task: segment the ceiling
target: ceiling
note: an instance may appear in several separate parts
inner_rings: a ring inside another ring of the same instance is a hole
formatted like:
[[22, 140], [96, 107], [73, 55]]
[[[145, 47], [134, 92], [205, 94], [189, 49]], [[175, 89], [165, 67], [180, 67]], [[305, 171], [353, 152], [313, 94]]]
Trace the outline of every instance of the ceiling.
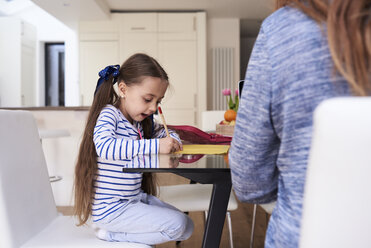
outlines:
[[208, 18], [241, 18], [240, 27], [242, 37], [251, 37], [256, 36], [262, 20], [272, 12], [274, 0], [0, 0], [0, 16], [5, 15], [13, 15], [25, 10], [31, 6], [37, 5], [58, 19], [63, 23], [72, 28], [77, 28], [79, 21], [89, 21], [109, 19], [111, 12], [124, 12], [163, 11], [167, 12], [194, 11], [205, 11]]
[[271, 13], [273, 4], [273, 0], [51, 0], [31, 0], [36, 4], [60, 20], [68, 25], [74, 22], [84, 20], [88, 21], [93, 20], [100, 20], [109, 18], [111, 11], [121, 11], [125, 12], [130, 11], [206, 11], [208, 18], [236, 18], [254, 20], [261, 20]]

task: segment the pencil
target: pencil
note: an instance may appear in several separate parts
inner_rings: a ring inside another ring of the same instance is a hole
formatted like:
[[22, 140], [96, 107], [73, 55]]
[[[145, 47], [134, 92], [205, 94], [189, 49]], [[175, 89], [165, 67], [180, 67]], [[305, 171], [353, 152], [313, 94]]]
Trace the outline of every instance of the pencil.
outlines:
[[163, 124], [168, 138], [169, 137], [170, 137], [169, 133], [165, 120], [164, 116], [162, 112], [162, 110], [160, 106], [158, 106], [159, 113], [161, 117]]

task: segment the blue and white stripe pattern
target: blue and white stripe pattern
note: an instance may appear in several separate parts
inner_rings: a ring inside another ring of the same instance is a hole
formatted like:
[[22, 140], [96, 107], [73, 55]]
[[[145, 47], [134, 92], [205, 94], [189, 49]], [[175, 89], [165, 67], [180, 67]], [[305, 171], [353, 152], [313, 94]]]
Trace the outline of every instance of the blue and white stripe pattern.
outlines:
[[349, 87], [343, 77], [335, 74], [326, 36], [326, 27], [321, 27], [314, 21], [297, 9], [285, 7], [278, 10], [266, 19], [263, 23], [251, 55], [246, 74], [246, 79], [240, 102], [234, 134], [229, 155], [233, 186], [236, 194], [241, 201], [255, 203], [266, 203], [277, 199], [277, 203], [269, 222], [265, 243], [266, 248], [276, 247], [289, 248], [298, 247], [302, 206], [308, 155], [311, 143], [313, 111], [321, 101], [333, 97], [350, 95]]
[[[139, 139], [143, 134], [143, 129], [141, 123], [135, 122], [132, 124], [126, 119], [119, 109], [111, 105], [107, 105], [101, 112], [98, 118], [95, 126], [93, 139], [96, 148], [98, 169], [97, 177], [94, 183], [95, 193], [93, 201], [92, 212], [93, 221], [96, 222], [103, 219], [116, 211], [126, 204], [129, 199], [138, 195], [141, 191], [142, 173], [122, 173], [124, 167], [139, 167], [158, 168], [158, 161], [150, 158], [152, 157], [142, 155], [158, 154], [159, 150], [159, 138], [166, 137], [166, 132], [161, 125], [154, 123], [154, 130], [153, 139]], [[177, 134], [169, 129], [170, 136], [181, 142]]]

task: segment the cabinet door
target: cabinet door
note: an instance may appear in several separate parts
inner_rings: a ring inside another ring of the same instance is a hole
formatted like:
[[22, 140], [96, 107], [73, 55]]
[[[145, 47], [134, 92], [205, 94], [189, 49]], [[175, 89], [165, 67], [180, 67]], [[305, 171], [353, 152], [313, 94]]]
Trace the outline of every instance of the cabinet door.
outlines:
[[158, 44], [157, 39], [157, 33], [121, 33], [120, 38], [120, 45], [121, 55], [120, 60], [124, 61], [132, 55], [136, 53], [145, 53], [155, 58], [157, 58], [157, 48]]
[[169, 124], [183, 124], [196, 125], [197, 121], [196, 117], [197, 111], [197, 49], [195, 41], [177, 41], [166, 40], [162, 41], [159, 41], [159, 63], [163, 66], [169, 77], [170, 87], [167, 92], [163, 101], [163, 108], [166, 113], [166, 119]]
[[84, 41], [80, 43], [80, 91], [81, 97], [80, 101], [81, 105], [85, 106], [89, 106], [92, 104], [94, 93], [99, 76], [98, 75], [99, 71], [103, 69], [108, 65], [121, 64], [119, 60], [119, 54], [118, 41]]
[[194, 13], [160, 13], [158, 14], [159, 32], [175, 32], [186, 33], [195, 32], [196, 30], [196, 14]]
[[84, 21], [79, 23], [79, 37], [80, 41], [114, 41], [119, 39], [119, 21], [116, 15], [113, 15], [112, 18], [113, 19], [101, 21], [103, 20], [97, 21]]
[[122, 21], [121, 32], [139, 32], [137, 33], [146, 32], [157, 32], [157, 13], [124, 13], [126, 14], [122, 14]]
[[36, 58], [35, 51], [33, 48], [22, 45], [21, 48], [21, 69], [22, 67], [21, 74], [21, 106], [36, 106], [36, 65], [35, 67], [36, 62]]
[[36, 28], [32, 25], [25, 22], [21, 22], [21, 73], [21, 105], [29, 107], [30, 106], [36, 106], [36, 83], [37, 85], [36, 78], [36, 39], [37, 33]]

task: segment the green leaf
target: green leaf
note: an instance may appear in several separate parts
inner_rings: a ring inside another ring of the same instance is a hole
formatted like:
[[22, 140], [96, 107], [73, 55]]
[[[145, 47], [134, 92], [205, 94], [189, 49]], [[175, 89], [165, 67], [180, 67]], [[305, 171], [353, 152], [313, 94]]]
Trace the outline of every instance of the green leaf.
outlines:
[[233, 109], [234, 104], [232, 98], [232, 96], [230, 96], [228, 106], [229, 104], [229, 109]]
[[236, 102], [235, 100], [236, 103], [235, 110], [237, 113], [239, 105], [239, 100], [238, 96], [236, 96]]

